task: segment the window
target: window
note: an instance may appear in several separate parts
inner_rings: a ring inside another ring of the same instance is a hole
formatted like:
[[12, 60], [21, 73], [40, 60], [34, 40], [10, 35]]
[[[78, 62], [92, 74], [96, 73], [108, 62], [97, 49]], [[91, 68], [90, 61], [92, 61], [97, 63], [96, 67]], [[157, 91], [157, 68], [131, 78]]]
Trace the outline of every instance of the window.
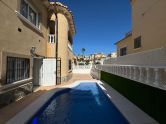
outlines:
[[134, 49], [142, 47], [141, 46], [141, 36], [140, 36], [135, 39], [134, 40]]
[[32, 8], [29, 8], [29, 18], [30, 22], [32, 22], [35, 26], [37, 22], [37, 15], [33, 10]]
[[20, 10], [21, 14], [26, 18], [28, 18], [28, 4], [23, 0], [21, 0], [21, 4], [20, 8], [21, 6]]
[[127, 47], [123, 47], [125, 48], [121, 48], [120, 51], [120, 56], [121, 56], [127, 55]]
[[73, 61], [69, 60], [69, 70], [73, 69], [72, 68], [72, 62]]
[[29, 78], [30, 74], [30, 59], [24, 58], [11, 57], [7, 57], [7, 61], [6, 78], [7, 84], [8, 84], [21, 80]]
[[21, 0], [20, 13], [27, 19], [37, 27], [39, 28], [39, 18], [38, 14], [29, 3], [25, 0]]
[[71, 44], [73, 43], [73, 39], [71, 34], [69, 30], [68, 33], [68, 39]]

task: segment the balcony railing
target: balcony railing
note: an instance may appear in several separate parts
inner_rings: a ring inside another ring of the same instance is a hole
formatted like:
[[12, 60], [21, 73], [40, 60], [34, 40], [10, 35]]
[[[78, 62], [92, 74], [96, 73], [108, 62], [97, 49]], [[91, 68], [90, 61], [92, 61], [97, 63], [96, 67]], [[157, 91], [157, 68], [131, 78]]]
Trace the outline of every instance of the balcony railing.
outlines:
[[55, 35], [51, 34], [49, 36], [49, 43], [55, 43]]

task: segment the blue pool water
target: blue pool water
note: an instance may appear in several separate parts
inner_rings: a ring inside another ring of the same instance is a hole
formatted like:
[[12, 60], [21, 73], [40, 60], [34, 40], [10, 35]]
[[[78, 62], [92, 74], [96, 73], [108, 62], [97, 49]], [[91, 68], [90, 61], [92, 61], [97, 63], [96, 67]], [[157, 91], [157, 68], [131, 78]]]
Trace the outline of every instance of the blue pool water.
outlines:
[[95, 83], [79, 83], [81, 84], [72, 89], [65, 90], [64, 92], [54, 96], [50, 102], [42, 108], [41, 109], [28, 123], [29, 124], [128, 124], [128, 122], [127, 121], [111, 102], [108, 97], [104, 94], [101, 88]]

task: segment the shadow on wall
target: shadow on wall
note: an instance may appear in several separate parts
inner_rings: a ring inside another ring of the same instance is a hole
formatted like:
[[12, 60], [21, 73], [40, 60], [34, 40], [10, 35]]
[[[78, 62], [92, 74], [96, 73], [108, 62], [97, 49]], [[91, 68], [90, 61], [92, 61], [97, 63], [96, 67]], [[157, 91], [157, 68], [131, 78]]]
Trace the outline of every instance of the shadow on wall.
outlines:
[[108, 84], [119, 92], [127, 98], [141, 109], [158, 121], [159, 123], [166, 124], [166, 117], [165, 119], [166, 111], [166, 99], [165, 101], [166, 95], [166, 91], [156, 88], [150, 86], [134, 81], [121, 77], [105, 72], [102, 71], [101, 74], [101, 80], [102, 80], [108, 83]]

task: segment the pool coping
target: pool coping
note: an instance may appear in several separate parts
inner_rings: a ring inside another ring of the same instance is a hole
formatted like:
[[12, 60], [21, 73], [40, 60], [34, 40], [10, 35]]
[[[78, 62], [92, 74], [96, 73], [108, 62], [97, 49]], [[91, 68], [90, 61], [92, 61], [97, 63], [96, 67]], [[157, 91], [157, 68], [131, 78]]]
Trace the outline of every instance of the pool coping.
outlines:
[[131, 124], [159, 124], [156, 120], [151, 117], [146, 113], [130, 101], [125, 97], [119, 93], [119, 92], [114, 89], [109, 85], [103, 81], [98, 81], [99, 86], [103, 89], [104, 93], [109, 97], [111, 101], [115, 106], [128, 121]]
[[78, 85], [82, 82], [96, 82], [104, 92], [110, 99], [111, 101], [122, 114], [128, 121], [129, 123], [134, 124], [158, 124], [158, 122], [156, 121], [132, 103], [119, 93], [110, 86], [103, 81], [95, 80], [78, 80], [80, 81], [75, 81], [74, 83], [57, 88], [49, 91], [38, 98], [24, 109], [8, 121], [7, 122], [6, 124], [16, 124], [21, 123], [19, 124], [27, 123], [40, 109], [54, 94], [58, 92], [68, 88], [72, 88]]

